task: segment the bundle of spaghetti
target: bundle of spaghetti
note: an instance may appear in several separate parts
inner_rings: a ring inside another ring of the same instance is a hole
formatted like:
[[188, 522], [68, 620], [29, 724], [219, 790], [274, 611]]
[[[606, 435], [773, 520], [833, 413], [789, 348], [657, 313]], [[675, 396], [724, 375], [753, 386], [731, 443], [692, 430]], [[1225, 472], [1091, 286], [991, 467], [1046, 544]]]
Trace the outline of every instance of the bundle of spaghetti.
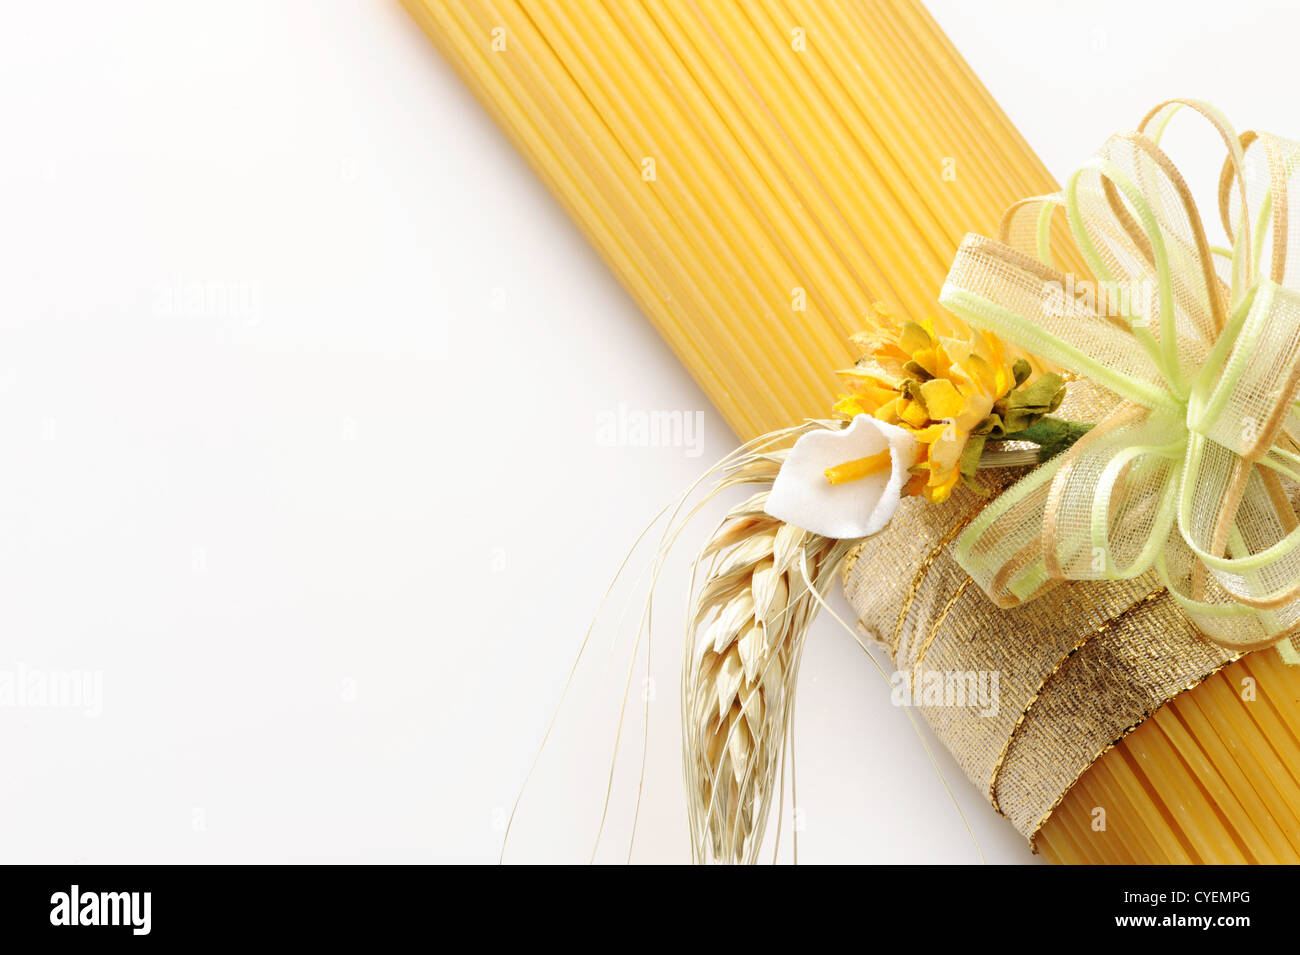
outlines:
[[800, 0], [766, 0], [742, 4], [664, 0], [650, 3], [538, 0], [405, 0], [412, 13], [552, 189], [742, 439], [823, 414], [834, 397], [830, 372], [853, 361], [847, 341], [875, 301], [885, 301], [898, 313], [921, 319], [931, 311], [959, 238], [971, 229], [994, 229], [1010, 201], [1054, 188], [1053, 180], [919, 5], [910, 2], [817, 4]]
[[[935, 312], [935, 300], [960, 238], [969, 231], [993, 235], [1010, 203], [1058, 188], [1049, 173], [917, 0], [745, 0], [403, 0], [408, 9], [555, 195], [742, 439], [824, 415], [835, 395], [832, 372], [855, 359], [847, 339], [878, 300], [900, 316], [919, 319]], [[1283, 666], [1266, 650], [1186, 693], [1123, 739], [1074, 787], [1039, 835], [1045, 857], [1061, 862], [1293, 859], [1297, 848], [1300, 758], [1296, 701], [1300, 668]], [[1257, 667], [1268, 671], [1255, 702], [1244, 703], [1228, 682]], [[1095, 807], [1108, 808], [1109, 828], [1094, 833]], [[1062, 262], [1062, 269], [1087, 274], [1078, 263]]]

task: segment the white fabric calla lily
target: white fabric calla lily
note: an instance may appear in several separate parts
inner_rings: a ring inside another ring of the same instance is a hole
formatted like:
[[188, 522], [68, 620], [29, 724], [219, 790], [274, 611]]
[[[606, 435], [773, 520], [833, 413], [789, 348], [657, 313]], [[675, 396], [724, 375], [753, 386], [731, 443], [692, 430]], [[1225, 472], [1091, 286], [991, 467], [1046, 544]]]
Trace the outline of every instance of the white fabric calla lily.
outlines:
[[[852, 539], [876, 534], [888, 524], [900, 503], [902, 490], [909, 478], [909, 470], [919, 458], [919, 443], [905, 430], [861, 413], [843, 430], [818, 429], [799, 438], [781, 468], [769, 494], [765, 510], [768, 515], [805, 530], [833, 539]], [[889, 451], [889, 466], [879, 472], [841, 484], [831, 484], [825, 470], [854, 460], [874, 456]]]

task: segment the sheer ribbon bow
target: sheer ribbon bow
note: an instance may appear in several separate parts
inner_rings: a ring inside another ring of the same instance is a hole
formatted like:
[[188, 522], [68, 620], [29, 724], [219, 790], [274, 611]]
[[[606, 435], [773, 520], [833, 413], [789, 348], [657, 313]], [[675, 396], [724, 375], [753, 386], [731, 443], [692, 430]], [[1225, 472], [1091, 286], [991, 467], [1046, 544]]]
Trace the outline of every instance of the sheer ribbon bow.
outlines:
[[[1203, 102], [1166, 102], [1148, 114], [1136, 132], [1113, 136], [1096, 157], [1072, 175], [1062, 193], [1023, 200], [1006, 213], [998, 242], [972, 235], [963, 241], [942, 292], [941, 303], [963, 319], [1110, 391], [1116, 400], [1108, 414], [1068, 451], [1039, 466], [986, 507], [955, 542], [955, 555], [964, 569], [1001, 607], [1019, 606], [1063, 580], [1134, 578], [1153, 569], [1198, 629], [1221, 645], [1244, 650], [1273, 643], [1300, 625], [1300, 532], [1290, 490], [1300, 487], [1300, 222], [1289, 198], [1290, 181], [1300, 163], [1300, 144], [1261, 133], [1237, 134], [1219, 113]], [[1231, 247], [1211, 248], [1200, 215], [1180, 173], [1158, 145], [1169, 119], [1186, 106], [1213, 123], [1229, 152], [1220, 180], [1219, 210]], [[1051, 226], [1054, 213], [1063, 206], [1074, 242], [1091, 275], [1065, 274], [1052, 266]]]

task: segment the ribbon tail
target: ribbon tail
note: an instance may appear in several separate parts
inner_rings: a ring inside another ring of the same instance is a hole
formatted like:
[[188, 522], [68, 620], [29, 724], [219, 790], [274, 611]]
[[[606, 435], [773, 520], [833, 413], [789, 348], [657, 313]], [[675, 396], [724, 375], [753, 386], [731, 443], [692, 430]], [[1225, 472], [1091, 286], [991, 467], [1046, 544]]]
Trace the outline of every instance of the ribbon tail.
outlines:
[[1006, 608], [1017, 606], [1045, 591], [1055, 584], [1048, 575], [1043, 558], [1042, 539], [1043, 518], [1052, 480], [1067, 456], [1062, 454], [1035, 468], [986, 506], [955, 542], [954, 557], [962, 568], [998, 606]]
[[1047, 569], [1053, 578], [1081, 580], [1132, 579], [1150, 570], [1174, 523], [1176, 497], [1173, 491], [1182, 454], [1181, 428], [1176, 420], [1151, 414], [1139, 406], [1122, 404], [1070, 449], [1054, 479], [1045, 510], [1043, 540]]

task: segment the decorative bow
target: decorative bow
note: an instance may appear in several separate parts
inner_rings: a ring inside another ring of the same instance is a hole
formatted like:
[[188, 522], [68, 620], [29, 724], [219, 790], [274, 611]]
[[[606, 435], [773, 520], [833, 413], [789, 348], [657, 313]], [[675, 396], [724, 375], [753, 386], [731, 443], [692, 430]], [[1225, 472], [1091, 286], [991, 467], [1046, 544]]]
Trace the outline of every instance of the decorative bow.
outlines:
[[[1023, 200], [1006, 213], [998, 242], [974, 235], [964, 240], [944, 287], [940, 302], [967, 321], [1104, 388], [1115, 396], [1108, 414], [1071, 449], [1035, 469], [984, 509], [958, 538], [954, 556], [973, 579], [1002, 607], [1024, 603], [1062, 580], [1133, 578], [1154, 569], [1193, 623], [1216, 643], [1242, 650], [1273, 644], [1300, 625], [1300, 533], [1292, 495], [1300, 486], [1300, 220], [1300, 203], [1289, 202], [1289, 184], [1300, 164], [1300, 144], [1261, 133], [1237, 134], [1217, 110], [1196, 100], [1164, 102], [1145, 117], [1137, 132], [1111, 137], [1099, 155], [1072, 175], [1062, 193]], [[1170, 118], [1187, 106], [1212, 122], [1229, 150], [1219, 185], [1219, 207], [1230, 248], [1210, 247], [1200, 214], [1180, 173], [1158, 144]], [[1088, 275], [1067, 274], [1053, 267], [1050, 225], [1060, 206]]]

